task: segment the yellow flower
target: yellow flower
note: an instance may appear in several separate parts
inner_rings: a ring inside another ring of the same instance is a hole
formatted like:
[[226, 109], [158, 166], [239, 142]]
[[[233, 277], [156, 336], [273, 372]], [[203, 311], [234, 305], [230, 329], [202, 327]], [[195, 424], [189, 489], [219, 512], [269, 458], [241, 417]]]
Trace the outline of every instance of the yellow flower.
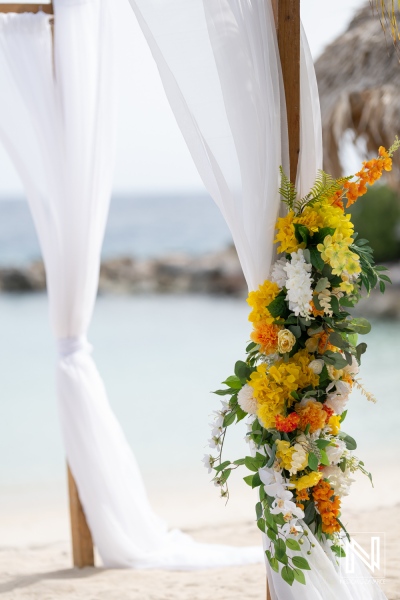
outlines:
[[284, 217], [278, 219], [277, 224], [277, 233], [275, 243], [279, 243], [278, 252], [283, 253], [291, 253], [305, 247], [305, 243], [299, 243], [296, 238], [294, 224], [298, 224], [306, 226], [311, 233], [311, 234], [317, 232], [323, 225], [323, 217], [311, 207], [306, 207], [300, 216], [296, 216], [292, 210]]
[[302, 349], [295, 354], [290, 360], [291, 363], [299, 367], [300, 369], [297, 382], [299, 389], [303, 389], [309, 386], [317, 387], [319, 383], [319, 378], [309, 366], [314, 359], [314, 358], [306, 349]]
[[290, 446], [290, 442], [286, 441], [278, 440], [276, 442], [277, 449], [276, 456], [280, 461], [281, 467], [287, 470], [290, 470], [292, 465], [292, 457], [295, 450]]
[[280, 330], [279, 326], [272, 324], [265, 323], [264, 321], [259, 321], [254, 325], [254, 329], [250, 336], [252, 341], [260, 345], [260, 352], [267, 355], [274, 354], [277, 350]]
[[271, 315], [267, 309], [267, 306], [273, 301], [280, 291], [279, 287], [276, 283], [266, 280], [263, 284], [259, 286], [258, 290], [250, 292], [247, 301], [252, 310], [249, 316], [249, 321], [256, 323], [260, 321], [263, 321], [268, 324], [272, 324], [275, 319]]
[[296, 342], [296, 338], [290, 330], [286, 329], [283, 329], [278, 332], [278, 352], [283, 354], [290, 352], [294, 346]]
[[322, 221], [321, 227], [325, 228], [328, 227], [334, 229], [336, 234], [340, 234], [345, 238], [352, 237], [354, 230], [354, 226], [351, 220], [351, 214], [345, 214], [339, 206], [332, 205], [328, 199], [327, 199], [317, 203], [313, 207], [314, 211], [319, 215]]
[[295, 405], [295, 411], [299, 414], [300, 420], [298, 427], [304, 431], [308, 425], [310, 426], [309, 431], [313, 433], [323, 428], [326, 424], [327, 414], [323, 409], [321, 403], [313, 399], [310, 399], [303, 405], [299, 403]]
[[341, 420], [340, 416], [336, 415], [332, 415], [329, 420], [328, 424], [333, 435], [337, 435], [339, 433]]
[[345, 237], [340, 233], [335, 232], [333, 236], [331, 235], [326, 236], [323, 243], [318, 244], [317, 248], [321, 253], [322, 259], [332, 267], [333, 274], [337, 275], [341, 275], [345, 272], [344, 278], [348, 280], [348, 275], [352, 275], [360, 273], [361, 269], [358, 255], [350, 250], [349, 248], [353, 241], [351, 237]]
[[307, 488], [313, 487], [321, 480], [322, 476], [322, 472], [313, 472], [296, 479], [292, 479], [291, 481], [294, 485], [297, 490], [300, 491]]

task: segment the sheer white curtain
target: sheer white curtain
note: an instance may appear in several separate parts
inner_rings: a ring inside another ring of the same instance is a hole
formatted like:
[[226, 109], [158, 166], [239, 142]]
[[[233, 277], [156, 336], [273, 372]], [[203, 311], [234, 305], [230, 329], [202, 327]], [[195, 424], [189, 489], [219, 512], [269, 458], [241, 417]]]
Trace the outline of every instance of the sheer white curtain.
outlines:
[[[231, 231], [249, 289], [255, 289], [269, 276], [273, 250], [273, 241], [276, 217], [279, 209], [279, 166], [283, 165], [287, 173], [287, 130], [284, 99], [271, 0], [129, 0], [150, 46], [172, 109], [204, 184], [221, 211]], [[306, 587], [296, 582], [291, 588], [266, 564], [273, 600], [381, 600], [386, 597], [372, 582], [362, 564], [357, 563], [358, 575], [362, 576], [367, 585], [341, 583], [330, 548], [323, 549], [317, 541], [312, 556], [307, 556], [313, 566]], [[302, 195], [308, 192], [322, 163], [322, 139], [318, 92], [313, 64], [305, 35], [302, 30], [301, 65], [301, 145], [297, 186]]]
[[0, 139], [5, 145], [23, 181], [40, 242], [46, 269], [51, 321], [58, 348], [57, 380], [60, 414], [68, 461], [74, 476], [95, 543], [106, 566], [151, 568], [192, 569], [262, 561], [262, 548], [237, 548], [194, 543], [190, 538], [176, 531], [168, 532], [166, 525], [152, 513], [135, 459], [110, 408], [102, 380], [90, 355], [91, 348], [86, 338], [97, 290], [101, 246], [110, 198], [114, 151], [114, 108], [115, 92], [111, 17], [113, 0], [55, 0], [54, 62], [49, 18], [45, 14], [0, 15]]

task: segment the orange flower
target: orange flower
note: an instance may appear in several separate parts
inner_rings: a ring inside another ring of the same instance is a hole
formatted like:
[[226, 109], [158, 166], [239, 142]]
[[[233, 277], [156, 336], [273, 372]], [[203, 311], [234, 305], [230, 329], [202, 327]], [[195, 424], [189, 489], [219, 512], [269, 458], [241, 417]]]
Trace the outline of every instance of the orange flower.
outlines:
[[277, 351], [278, 343], [278, 333], [281, 328], [276, 325], [267, 323], [263, 321], [260, 321], [255, 324], [254, 329], [250, 336], [252, 340], [256, 343], [260, 345], [260, 351], [267, 355], [272, 354]]
[[367, 192], [367, 184], [372, 185], [379, 179], [381, 178], [383, 171], [391, 171], [392, 167], [392, 160], [387, 150], [382, 145], [379, 149], [379, 158], [375, 158], [368, 161], [364, 161], [362, 169], [355, 175], [359, 178], [357, 182], [345, 182], [343, 187], [347, 190], [346, 195], [348, 201], [347, 204], [347, 208], [357, 201], [356, 200]]
[[275, 426], [278, 431], [285, 432], [290, 432], [294, 431], [297, 427], [300, 419], [298, 413], [294, 412], [289, 415], [289, 416], [285, 418], [280, 415], [275, 415]]
[[344, 211], [344, 207], [342, 198], [343, 194], [342, 190], [337, 190], [328, 200], [332, 206], [337, 207]]
[[299, 403], [295, 405], [295, 409], [300, 418], [298, 427], [304, 431], [309, 424], [310, 426], [309, 433], [313, 433], [318, 430], [323, 428], [325, 426], [327, 419], [327, 413], [324, 411], [321, 403], [314, 400], [308, 400], [305, 405]]
[[334, 496], [334, 491], [327, 481], [321, 481], [312, 489], [313, 498], [316, 505], [321, 516], [322, 522], [322, 532], [330, 534], [340, 531], [341, 527], [337, 519], [340, 513], [340, 498]]
[[309, 495], [307, 489], [303, 489], [301, 490], [297, 490], [296, 493], [296, 505], [302, 510], [304, 510], [304, 505], [302, 502], [309, 500]]
[[315, 317], [319, 316], [323, 316], [324, 314], [324, 310], [318, 310], [315, 305], [312, 299], [310, 303], [310, 304], [313, 316]]
[[334, 415], [334, 410], [328, 406], [324, 404], [322, 407], [323, 409], [327, 414], [327, 422], [330, 418], [330, 417]]

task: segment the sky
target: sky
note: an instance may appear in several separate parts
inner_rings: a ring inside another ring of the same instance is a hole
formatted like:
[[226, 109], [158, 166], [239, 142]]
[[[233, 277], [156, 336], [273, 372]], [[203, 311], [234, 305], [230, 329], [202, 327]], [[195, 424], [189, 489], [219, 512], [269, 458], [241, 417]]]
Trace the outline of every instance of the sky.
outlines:
[[[119, 74], [119, 119], [114, 186], [114, 194], [173, 192], [196, 192], [204, 189], [166, 99], [155, 64], [131, 9], [128, 0], [113, 0], [116, 8], [118, 35], [116, 48]], [[301, 0], [303, 23], [314, 58], [318, 56], [327, 44], [343, 32], [354, 13], [367, 0], [336, 0], [332, 3], [325, 0]], [[6, 154], [0, 145], [0, 198], [24, 195], [17, 175]]]

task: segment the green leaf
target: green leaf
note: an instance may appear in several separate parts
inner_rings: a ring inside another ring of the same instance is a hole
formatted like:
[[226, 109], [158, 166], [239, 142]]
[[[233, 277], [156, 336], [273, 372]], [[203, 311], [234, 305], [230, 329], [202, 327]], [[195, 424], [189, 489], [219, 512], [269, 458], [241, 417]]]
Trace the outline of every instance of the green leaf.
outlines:
[[319, 279], [315, 288], [315, 292], [320, 292], [326, 288], [329, 287], [329, 282], [328, 278], [324, 277], [323, 277]]
[[371, 330], [371, 325], [367, 319], [363, 318], [356, 318], [358, 319], [353, 319], [349, 325], [350, 328], [355, 332], [359, 334], [364, 335], [368, 334]]
[[228, 460], [226, 461], [225, 461], [216, 467], [214, 467], [214, 469], [217, 473], [221, 471], [231, 464], [229, 460]]
[[281, 571], [281, 575], [285, 582], [292, 586], [294, 579], [295, 579], [293, 569], [288, 566], [284, 566]]
[[307, 525], [309, 525], [314, 521], [316, 514], [315, 506], [313, 502], [311, 502], [306, 506], [305, 511], [305, 515], [304, 520]]
[[265, 465], [262, 464], [265, 462], [265, 457], [264, 457], [260, 455], [262, 459], [255, 457], [251, 457], [249, 456], [245, 457], [245, 466], [251, 471], [258, 472], [259, 468], [260, 468]]
[[266, 524], [264, 519], [263, 518], [259, 518], [257, 521], [257, 525], [260, 530], [264, 533], [265, 533], [266, 529]]
[[279, 514], [273, 514], [272, 516], [276, 524], [281, 526], [285, 524], [285, 521], [282, 513], [277, 513]]
[[261, 518], [262, 518], [263, 514], [263, 507], [261, 503], [262, 502], [258, 502], [255, 507], [256, 511], [257, 520]]
[[243, 479], [247, 485], [251, 486], [249, 487], [254, 487], [252, 486], [254, 475], [247, 475], [249, 476], [245, 476]]
[[301, 330], [300, 326], [296, 325], [291, 325], [293, 326], [288, 326], [288, 330], [290, 330], [296, 338], [300, 338], [301, 336]]
[[306, 581], [304, 573], [300, 570], [296, 568], [293, 569], [294, 575], [294, 579], [298, 582], [304, 585], [306, 585]]
[[348, 450], [354, 450], [357, 448], [357, 444], [355, 440], [350, 436], [341, 430], [338, 435], [338, 437], [344, 441]]
[[237, 422], [239, 422], [246, 417], [247, 413], [244, 411], [238, 406], [236, 410], [236, 414]]
[[347, 415], [348, 410], [344, 410], [340, 416], [340, 423], [343, 423]]
[[324, 267], [324, 261], [321, 256], [321, 254], [317, 249], [317, 248], [313, 246], [309, 248], [310, 252], [310, 257], [311, 263], [317, 271], [321, 272]]
[[280, 538], [274, 543], [275, 549], [275, 554], [279, 561], [279, 557], [286, 555], [286, 545], [284, 540]]
[[268, 537], [273, 541], [275, 541], [277, 538], [277, 534], [272, 528], [268, 527], [267, 532], [266, 532]]
[[235, 375], [241, 380], [247, 380], [251, 373], [251, 370], [245, 362], [241, 361], [237, 361], [235, 365]]
[[242, 384], [240, 380], [237, 376], [230, 376], [224, 381], [222, 383], [233, 389], [240, 389], [242, 388]]
[[254, 342], [250, 342], [246, 348], [246, 353], [248, 353], [250, 352], [257, 347], [257, 344]]
[[227, 414], [226, 414], [223, 421], [223, 427], [227, 427], [233, 423], [234, 423], [236, 416], [235, 412], [231, 412]]
[[304, 570], [311, 570], [311, 569], [308, 562], [304, 557], [296, 556], [292, 558], [293, 565], [298, 568]]
[[286, 175], [280, 166], [281, 182], [281, 187], [279, 188], [279, 192], [281, 196], [282, 201], [287, 205], [289, 209], [292, 209], [297, 197], [297, 193], [296, 189], [294, 185]]
[[306, 226], [296, 223], [294, 223], [295, 235], [297, 240], [300, 244], [304, 243], [306, 247], [307, 247], [310, 236], [308, 228]]
[[322, 355], [322, 359], [328, 364], [332, 365], [337, 369], [339, 370], [344, 368], [347, 364], [346, 360], [341, 354], [337, 353], [328, 350]]
[[211, 393], [213, 393], [220, 396], [231, 395], [233, 395], [237, 393], [237, 390], [229, 389], [225, 389], [227, 390], [217, 390], [213, 392]]
[[313, 244], [317, 244], [322, 243], [327, 235], [333, 235], [335, 231], [335, 229], [327, 227], [323, 228], [322, 228], [313, 235], [312, 240]]
[[315, 445], [321, 450], [325, 449], [331, 443], [330, 440], [322, 439], [323, 438], [316, 440]]
[[358, 334], [356, 333], [351, 333], [347, 336], [350, 344], [354, 347], [356, 347], [358, 340]]
[[290, 538], [286, 540], [286, 544], [289, 549], [293, 551], [300, 551], [301, 549], [301, 548], [298, 542], [295, 540], [291, 538]]
[[345, 340], [343, 338], [340, 334], [336, 332], [332, 332], [329, 336], [329, 340], [331, 344], [343, 350], [348, 348], [349, 347], [349, 343]]
[[319, 462], [317, 457], [314, 453], [310, 452], [308, 456], [308, 465], [311, 470], [315, 471], [319, 470], [318, 469]]
[[269, 563], [271, 567], [275, 572], [279, 572], [279, 564], [276, 558], [274, 557], [272, 557]]
[[356, 350], [356, 351], [358, 362], [361, 362], [361, 355], [365, 353], [367, 349], [367, 344], [365, 343], [361, 343], [357, 345]]
[[268, 310], [272, 316], [272, 317], [276, 318], [286, 313], [287, 311], [287, 306], [284, 295], [278, 295], [267, 307]]
[[331, 549], [335, 554], [337, 556], [340, 558], [345, 557], [346, 555], [346, 554], [343, 547], [341, 546], [336, 545], [332, 545], [331, 548]]
[[322, 462], [320, 463], [326, 466], [329, 466], [330, 464], [330, 462], [328, 458], [327, 454], [325, 450], [321, 450], [320, 452], [321, 458], [320, 462]]

